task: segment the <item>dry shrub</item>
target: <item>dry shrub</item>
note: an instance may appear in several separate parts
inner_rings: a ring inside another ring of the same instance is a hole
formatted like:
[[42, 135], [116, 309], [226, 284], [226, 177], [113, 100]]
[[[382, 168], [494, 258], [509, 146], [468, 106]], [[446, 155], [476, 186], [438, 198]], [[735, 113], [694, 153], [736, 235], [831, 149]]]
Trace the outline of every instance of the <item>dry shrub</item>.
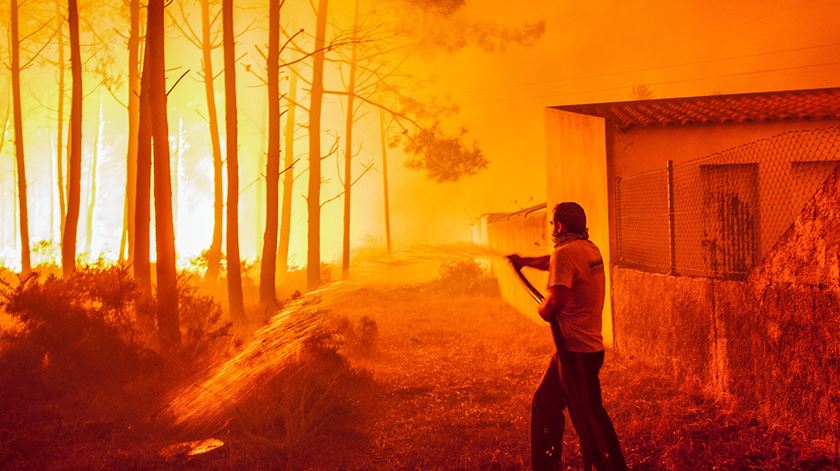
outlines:
[[420, 287], [424, 289], [442, 294], [453, 295], [494, 296], [499, 295], [499, 288], [497, 280], [493, 277], [473, 259], [443, 262], [440, 267], [438, 279], [432, 281]]
[[228, 352], [233, 339], [231, 332], [231, 323], [223, 320], [223, 312], [221, 307], [211, 295], [203, 294], [199, 291], [200, 280], [196, 279], [195, 275], [183, 274], [178, 278], [178, 295], [180, 323], [182, 336], [181, 341], [181, 356], [184, 362], [189, 366], [201, 367], [211, 363]]
[[[64, 280], [51, 274], [41, 281], [36, 273], [21, 277], [16, 285], [5, 283], [0, 291], [0, 302], [8, 313], [20, 321], [25, 328], [7, 340], [7, 349], [0, 361], [16, 369], [15, 373], [27, 376], [30, 383], [37, 380], [48, 393], [96, 393], [124, 385], [138, 374], [147, 373], [160, 367], [157, 354], [135, 342], [136, 332], [131, 306], [136, 289], [125, 267], [94, 266], [80, 271], [72, 278]], [[14, 384], [22, 378], [7, 377], [9, 383]]]
[[[18, 278], [17, 282], [0, 282], [0, 305], [24, 327], [18, 332], [6, 335], [0, 363], [15, 371], [6, 377], [10, 382], [39, 382], [41, 390], [57, 396], [66, 393], [85, 395], [119, 391], [132, 382], [132, 389], [143, 389], [142, 383], [154, 382], [163, 369], [162, 359], [155, 350], [157, 342], [154, 332], [154, 299], [138, 302], [138, 291], [127, 267], [97, 264], [81, 267], [73, 277], [62, 279], [52, 274], [44, 276], [36, 273]], [[182, 275], [179, 279], [178, 290], [182, 342], [177, 370], [182, 373], [201, 368], [218, 355], [225, 353], [230, 343], [229, 324], [222, 322], [222, 310], [212, 297], [199, 293], [190, 277]]]
[[336, 444], [365, 438], [360, 427], [364, 416], [361, 406], [372, 390], [373, 380], [369, 372], [354, 368], [340, 352], [344, 341], [342, 335], [333, 326], [309, 340], [300, 353], [297, 361], [286, 367], [249, 394], [240, 404], [233, 434], [246, 443], [250, 454], [268, 453], [285, 466], [321, 459], [318, 454], [334, 454]]
[[364, 315], [354, 324], [348, 317], [340, 317], [335, 320], [335, 328], [337, 332], [341, 337], [343, 349], [352, 354], [364, 356], [368, 356], [374, 354], [377, 339], [379, 334], [376, 322], [371, 317]]

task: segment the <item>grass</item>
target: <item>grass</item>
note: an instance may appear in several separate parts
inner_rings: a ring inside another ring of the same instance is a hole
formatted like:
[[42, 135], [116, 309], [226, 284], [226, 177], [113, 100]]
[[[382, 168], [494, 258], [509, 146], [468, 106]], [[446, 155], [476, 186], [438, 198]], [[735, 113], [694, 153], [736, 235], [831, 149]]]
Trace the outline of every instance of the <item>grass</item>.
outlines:
[[[531, 393], [538, 383], [552, 350], [548, 328], [532, 323], [494, 296], [449, 295], [441, 298], [411, 287], [397, 289], [364, 289], [335, 301], [351, 318], [366, 315], [377, 321], [380, 334], [376, 357], [358, 360], [382, 385], [379, 397], [370, 402], [378, 404], [369, 448], [360, 453], [352, 467], [359, 469], [529, 469], [529, 421]], [[609, 352], [601, 376], [605, 402], [618, 431], [629, 466], [638, 470], [752, 469], [769, 470], [809, 470], [838, 469], [837, 461], [797, 442], [782, 430], [777, 430], [744, 413], [737, 412], [704, 396], [698, 386], [678, 383], [663, 370]], [[579, 446], [571, 427], [567, 427], [565, 454], [567, 469], [582, 469]]]
[[[40, 469], [89, 468], [124, 469], [481, 469], [516, 470], [529, 468], [529, 419], [531, 394], [540, 379], [552, 350], [549, 331], [514, 311], [489, 289], [471, 293], [450, 284], [431, 283], [401, 287], [369, 285], [323, 301], [323, 309], [337, 316], [326, 336], [298, 356], [298, 361], [246, 397], [222, 425], [199, 436], [170, 427], [153, 413], [160, 408], [154, 395], [132, 394], [150, 402], [140, 407], [145, 413], [126, 416], [105, 413], [110, 399], [100, 396], [96, 409], [82, 403], [34, 395], [12, 405], [8, 390], [0, 428], [0, 468]], [[732, 410], [704, 396], [697, 386], [677, 383], [664, 370], [609, 353], [601, 375], [605, 404], [614, 420], [630, 467], [637, 470], [797, 470], [838, 469], [838, 462], [745, 413]], [[197, 457], [167, 456], [161, 451], [175, 443], [211, 437], [222, 439], [226, 446]], [[581, 469], [580, 451], [572, 427], [567, 428], [565, 452], [567, 469]], [[174, 381], [165, 375], [147, 380]], [[203, 299], [195, 302], [210, 309]]]

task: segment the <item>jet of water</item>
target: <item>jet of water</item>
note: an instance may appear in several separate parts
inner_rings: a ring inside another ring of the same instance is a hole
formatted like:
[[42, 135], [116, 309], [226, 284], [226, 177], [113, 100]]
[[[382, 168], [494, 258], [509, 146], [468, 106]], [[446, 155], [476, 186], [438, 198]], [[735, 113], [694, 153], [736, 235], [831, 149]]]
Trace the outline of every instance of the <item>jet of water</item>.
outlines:
[[394, 266], [423, 262], [483, 257], [499, 257], [503, 255], [490, 248], [468, 244], [449, 244], [445, 245], [424, 245], [390, 255], [368, 259], [354, 267], [355, 281], [346, 280], [329, 284], [288, 303], [270, 319], [267, 325], [255, 332], [251, 340], [236, 354], [219, 365], [208, 369], [203, 377], [170, 395], [168, 403], [175, 424], [190, 428], [201, 428], [227, 415], [235, 406], [238, 400], [280, 371], [292, 361], [308, 340], [321, 331], [329, 316], [319, 305], [321, 300], [333, 297], [361, 286], [367, 277], [385, 277]]

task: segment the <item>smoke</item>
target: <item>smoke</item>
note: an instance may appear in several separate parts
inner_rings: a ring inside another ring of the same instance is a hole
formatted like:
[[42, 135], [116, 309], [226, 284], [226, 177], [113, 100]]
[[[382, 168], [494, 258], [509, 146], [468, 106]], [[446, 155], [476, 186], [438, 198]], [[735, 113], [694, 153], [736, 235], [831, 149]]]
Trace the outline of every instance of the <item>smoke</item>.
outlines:
[[414, 6], [439, 15], [449, 15], [454, 13], [462, 8], [466, 4], [466, 0], [405, 0]]
[[409, 6], [417, 10], [411, 21], [403, 24], [406, 33], [419, 41], [420, 50], [428, 54], [438, 51], [454, 52], [470, 46], [474, 46], [489, 52], [503, 50], [510, 46], [527, 47], [536, 43], [545, 33], [545, 20], [540, 20], [519, 26], [508, 26], [493, 22], [481, 22], [471, 19], [466, 11], [467, 0], [401, 0]]

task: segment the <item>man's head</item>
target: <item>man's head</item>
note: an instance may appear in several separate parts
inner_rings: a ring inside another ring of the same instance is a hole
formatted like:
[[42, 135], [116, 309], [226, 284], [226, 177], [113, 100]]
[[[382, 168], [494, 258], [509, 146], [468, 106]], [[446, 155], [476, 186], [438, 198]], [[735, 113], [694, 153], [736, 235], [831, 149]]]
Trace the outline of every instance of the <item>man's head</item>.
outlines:
[[559, 223], [563, 226], [560, 232], [567, 232], [581, 235], [587, 233], [586, 220], [586, 216], [582, 207], [578, 204], [574, 202], [563, 202], [556, 205], [553, 212], [553, 220], [555, 224]]
[[572, 202], [564, 202], [556, 205], [553, 212], [553, 224], [552, 237], [555, 247], [573, 240], [588, 239], [588, 232], [586, 226], [586, 218], [584, 210], [579, 204]]

